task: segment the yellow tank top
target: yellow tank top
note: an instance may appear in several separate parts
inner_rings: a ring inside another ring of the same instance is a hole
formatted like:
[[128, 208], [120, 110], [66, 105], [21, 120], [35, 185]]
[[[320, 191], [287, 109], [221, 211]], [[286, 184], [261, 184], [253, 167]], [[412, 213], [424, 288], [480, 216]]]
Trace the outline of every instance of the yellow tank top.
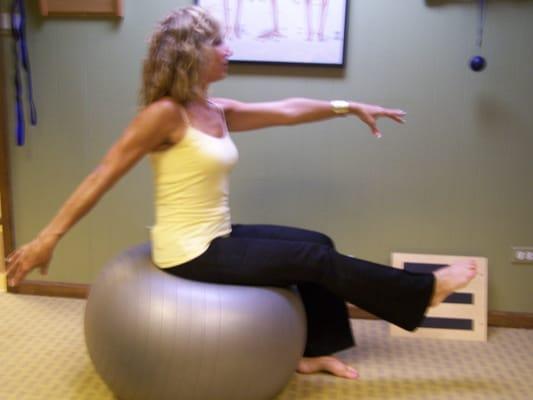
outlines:
[[226, 128], [221, 138], [209, 135], [193, 127], [188, 122], [185, 134], [179, 143], [164, 151], [151, 153], [151, 162], [154, 174], [155, 190], [155, 224], [151, 229], [152, 255], [154, 263], [163, 269], [181, 264], [198, 257], [206, 250], [213, 239], [229, 234], [231, 230], [231, 222], [229, 204], [229, 173], [238, 160], [238, 152]]

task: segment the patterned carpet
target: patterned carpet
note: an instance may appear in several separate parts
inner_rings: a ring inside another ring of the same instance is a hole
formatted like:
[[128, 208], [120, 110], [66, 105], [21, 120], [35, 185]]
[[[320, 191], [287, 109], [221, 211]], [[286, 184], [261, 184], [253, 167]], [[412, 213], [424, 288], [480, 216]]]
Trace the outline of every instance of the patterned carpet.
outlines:
[[[289, 384], [276, 400], [294, 400], [395, 399], [399, 400], [430, 399], [533, 399], [533, 330], [490, 328], [488, 343], [389, 337], [387, 324], [379, 321], [353, 320], [353, 327], [358, 343], [357, 347], [338, 354], [341, 358], [358, 368], [361, 378], [356, 381], [338, 379], [328, 375], [294, 375]], [[6, 294], [0, 294], [0, 400], [112, 400], [113, 396], [95, 372], [86, 353], [83, 337], [83, 318], [84, 300], [64, 299]]]

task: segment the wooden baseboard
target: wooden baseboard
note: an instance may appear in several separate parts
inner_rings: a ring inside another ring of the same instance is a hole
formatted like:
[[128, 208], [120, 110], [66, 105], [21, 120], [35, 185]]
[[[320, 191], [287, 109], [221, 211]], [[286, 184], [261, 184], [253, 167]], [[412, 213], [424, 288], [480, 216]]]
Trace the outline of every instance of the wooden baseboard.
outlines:
[[[491, 326], [497, 327], [518, 328], [533, 329], [533, 313], [524, 313], [516, 312], [498, 311], [488, 310], [488, 325]], [[350, 318], [363, 319], [378, 319], [377, 317], [353, 305], [349, 304], [348, 307]]]
[[522, 313], [499, 311], [489, 311], [488, 316], [488, 326], [505, 327], [518, 328], [533, 329], [533, 313]]
[[90, 285], [86, 284], [80, 284], [56, 282], [34, 281], [25, 281], [15, 288], [9, 288], [9, 292], [13, 293], [29, 295], [36, 295], [56, 297], [78, 298], [81, 299], [87, 298], [89, 293]]
[[[59, 297], [78, 298], [82, 299], [87, 298], [91, 286], [87, 284], [81, 284], [54, 282], [32, 281], [25, 281], [16, 288], [9, 288], [10, 293]], [[488, 311], [488, 325], [497, 327], [520, 328], [533, 329], [533, 313], [524, 313], [501, 311]], [[349, 303], [348, 307], [350, 318], [365, 319], [378, 319], [377, 317]]]

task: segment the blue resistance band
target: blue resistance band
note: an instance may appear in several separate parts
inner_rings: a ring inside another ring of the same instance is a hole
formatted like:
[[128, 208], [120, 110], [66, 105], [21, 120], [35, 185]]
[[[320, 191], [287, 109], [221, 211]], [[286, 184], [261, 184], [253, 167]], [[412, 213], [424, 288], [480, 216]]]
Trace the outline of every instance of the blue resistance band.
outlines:
[[20, 68], [21, 65], [26, 74], [26, 83], [28, 94], [28, 99], [30, 111], [30, 121], [32, 125], [37, 125], [37, 114], [34, 102], [33, 95], [30, 65], [26, 39], [26, 14], [23, 0], [13, 0], [11, 8], [11, 21], [13, 41], [13, 50], [15, 66], [15, 77], [14, 81], [15, 87], [16, 117], [16, 137], [18, 146], [23, 146], [25, 142], [25, 131], [24, 110], [22, 100], [22, 86]]

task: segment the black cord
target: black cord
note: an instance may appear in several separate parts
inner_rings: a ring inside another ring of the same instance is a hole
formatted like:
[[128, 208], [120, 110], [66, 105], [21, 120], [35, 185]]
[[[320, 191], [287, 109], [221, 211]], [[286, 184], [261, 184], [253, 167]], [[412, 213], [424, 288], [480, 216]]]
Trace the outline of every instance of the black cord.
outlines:
[[478, 36], [478, 46], [480, 50], [481, 50], [483, 42], [483, 38], [485, 22], [486, 18], [486, 0], [479, 0], [479, 11], [480, 9], [479, 15]]

